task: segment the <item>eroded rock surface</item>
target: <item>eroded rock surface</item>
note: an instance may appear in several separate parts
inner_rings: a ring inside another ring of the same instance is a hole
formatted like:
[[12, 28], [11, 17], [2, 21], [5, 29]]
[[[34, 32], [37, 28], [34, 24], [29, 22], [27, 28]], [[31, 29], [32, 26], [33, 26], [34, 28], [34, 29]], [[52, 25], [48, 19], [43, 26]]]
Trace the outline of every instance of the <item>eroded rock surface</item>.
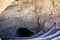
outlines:
[[[8, 19], [10, 20], [12, 20], [12, 19], [17, 19], [17, 21], [10, 21], [14, 23], [11, 26], [14, 25], [15, 26], [14, 24], [15, 24], [15, 22], [19, 25], [21, 23], [22, 25], [20, 25], [21, 27], [28, 27], [28, 28], [38, 29], [39, 27], [42, 26], [42, 29], [44, 29], [44, 24], [47, 20], [48, 22], [53, 24], [54, 21], [53, 20], [59, 17], [60, 14], [60, 0], [19, 0], [19, 1], [16, 1], [12, 3], [8, 8], [1, 14], [1, 17], [2, 17], [1, 19], [3, 20], [1, 21], [2, 23], [0, 23], [1, 24], [4, 25], [3, 23], [5, 23], [5, 25], [7, 25], [7, 26], [3, 26], [2, 28], [4, 28], [4, 27], [6, 28], [6, 27], [9, 26], [10, 22], [7, 22], [6, 24], [5, 22], [2, 22]], [[39, 24], [40, 26], [37, 26], [37, 22], [39, 22], [40, 24]], [[48, 28], [50, 28], [51, 26], [49, 27]], [[51, 17], [53, 18], [51, 19]], [[40, 19], [38, 20], [38, 18]], [[18, 21], [19, 20], [19, 21]], [[22, 20], [22, 21], [21, 20]], [[8, 23], [9, 23], [9, 24]], [[8, 25], [7, 24], [8, 24]], [[48, 25], [48, 24], [47, 24]], [[46, 29], [47, 29], [47, 28]], [[48, 30], [49, 30], [49, 29]]]

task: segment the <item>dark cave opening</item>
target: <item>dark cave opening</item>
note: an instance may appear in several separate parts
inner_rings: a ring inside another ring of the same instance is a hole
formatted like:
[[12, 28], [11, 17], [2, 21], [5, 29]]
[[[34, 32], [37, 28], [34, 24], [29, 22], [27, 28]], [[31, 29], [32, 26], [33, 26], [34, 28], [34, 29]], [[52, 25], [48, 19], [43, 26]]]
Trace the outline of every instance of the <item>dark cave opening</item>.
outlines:
[[34, 35], [34, 33], [28, 29], [26, 28], [18, 28], [16, 32], [16, 34], [20, 37], [29, 37]]

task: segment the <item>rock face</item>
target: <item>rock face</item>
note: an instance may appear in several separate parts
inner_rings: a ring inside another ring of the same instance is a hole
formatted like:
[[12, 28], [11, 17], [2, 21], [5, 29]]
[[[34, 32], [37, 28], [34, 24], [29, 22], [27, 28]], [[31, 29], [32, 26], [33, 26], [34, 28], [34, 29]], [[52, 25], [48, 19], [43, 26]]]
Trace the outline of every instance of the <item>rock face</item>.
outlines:
[[[19, 0], [14, 2], [1, 14], [1, 16], [3, 20], [10, 19], [11, 20], [11, 19], [18, 19], [19, 21], [18, 24], [21, 23], [21, 21], [20, 20], [22, 20], [22, 22], [23, 23], [22, 26], [24, 26], [29, 28], [31, 28], [31, 29], [34, 28], [34, 29], [38, 29], [40, 26], [39, 27], [37, 26], [37, 22], [39, 22], [42, 27], [42, 29], [44, 29], [44, 24], [47, 21], [53, 24], [52, 20], [54, 20], [54, 18], [58, 18], [60, 14], [60, 0]], [[39, 17], [39, 20], [38, 20]], [[6, 25], [9, 26], [9, 25]], [[47, 27], [50, 28], [50, 27]], [[8, 22], [6, 24], [7, 24]], [[26, 23], [24, 24], [24, 23]], [[2, 22], [3, 23], [3, 22]], [[4, 25], [4, 24], [3, 24]], [[48, 25], [48, 24], [47, 25]], [[48, 30], [49, 30], [49, 29]]]
[[1, 13], [1, 12], [5, 10], [9, 5], [9, 4], [13, 2], [15, 0], [0, 0], [0, 15]]

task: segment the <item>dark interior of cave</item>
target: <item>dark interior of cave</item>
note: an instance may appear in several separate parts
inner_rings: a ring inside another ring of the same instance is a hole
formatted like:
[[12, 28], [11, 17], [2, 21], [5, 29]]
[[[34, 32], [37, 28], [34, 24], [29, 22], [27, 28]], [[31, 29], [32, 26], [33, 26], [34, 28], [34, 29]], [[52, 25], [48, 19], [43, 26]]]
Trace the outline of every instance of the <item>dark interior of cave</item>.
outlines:
[[16, 32], [16, 34], [20, 37], [29, 37], [33, 35], [34, 35], [34, 33], [26, 28], [18, 28]]

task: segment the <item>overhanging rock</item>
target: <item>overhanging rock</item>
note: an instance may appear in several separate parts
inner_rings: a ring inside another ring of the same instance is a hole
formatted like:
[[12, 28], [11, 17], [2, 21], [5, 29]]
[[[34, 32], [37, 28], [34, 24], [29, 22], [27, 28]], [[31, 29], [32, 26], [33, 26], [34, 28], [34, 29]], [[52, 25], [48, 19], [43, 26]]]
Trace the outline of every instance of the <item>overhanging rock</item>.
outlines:
[[0, 15], [10, 4], [11, 3], [16, 0], [0, 0]]

